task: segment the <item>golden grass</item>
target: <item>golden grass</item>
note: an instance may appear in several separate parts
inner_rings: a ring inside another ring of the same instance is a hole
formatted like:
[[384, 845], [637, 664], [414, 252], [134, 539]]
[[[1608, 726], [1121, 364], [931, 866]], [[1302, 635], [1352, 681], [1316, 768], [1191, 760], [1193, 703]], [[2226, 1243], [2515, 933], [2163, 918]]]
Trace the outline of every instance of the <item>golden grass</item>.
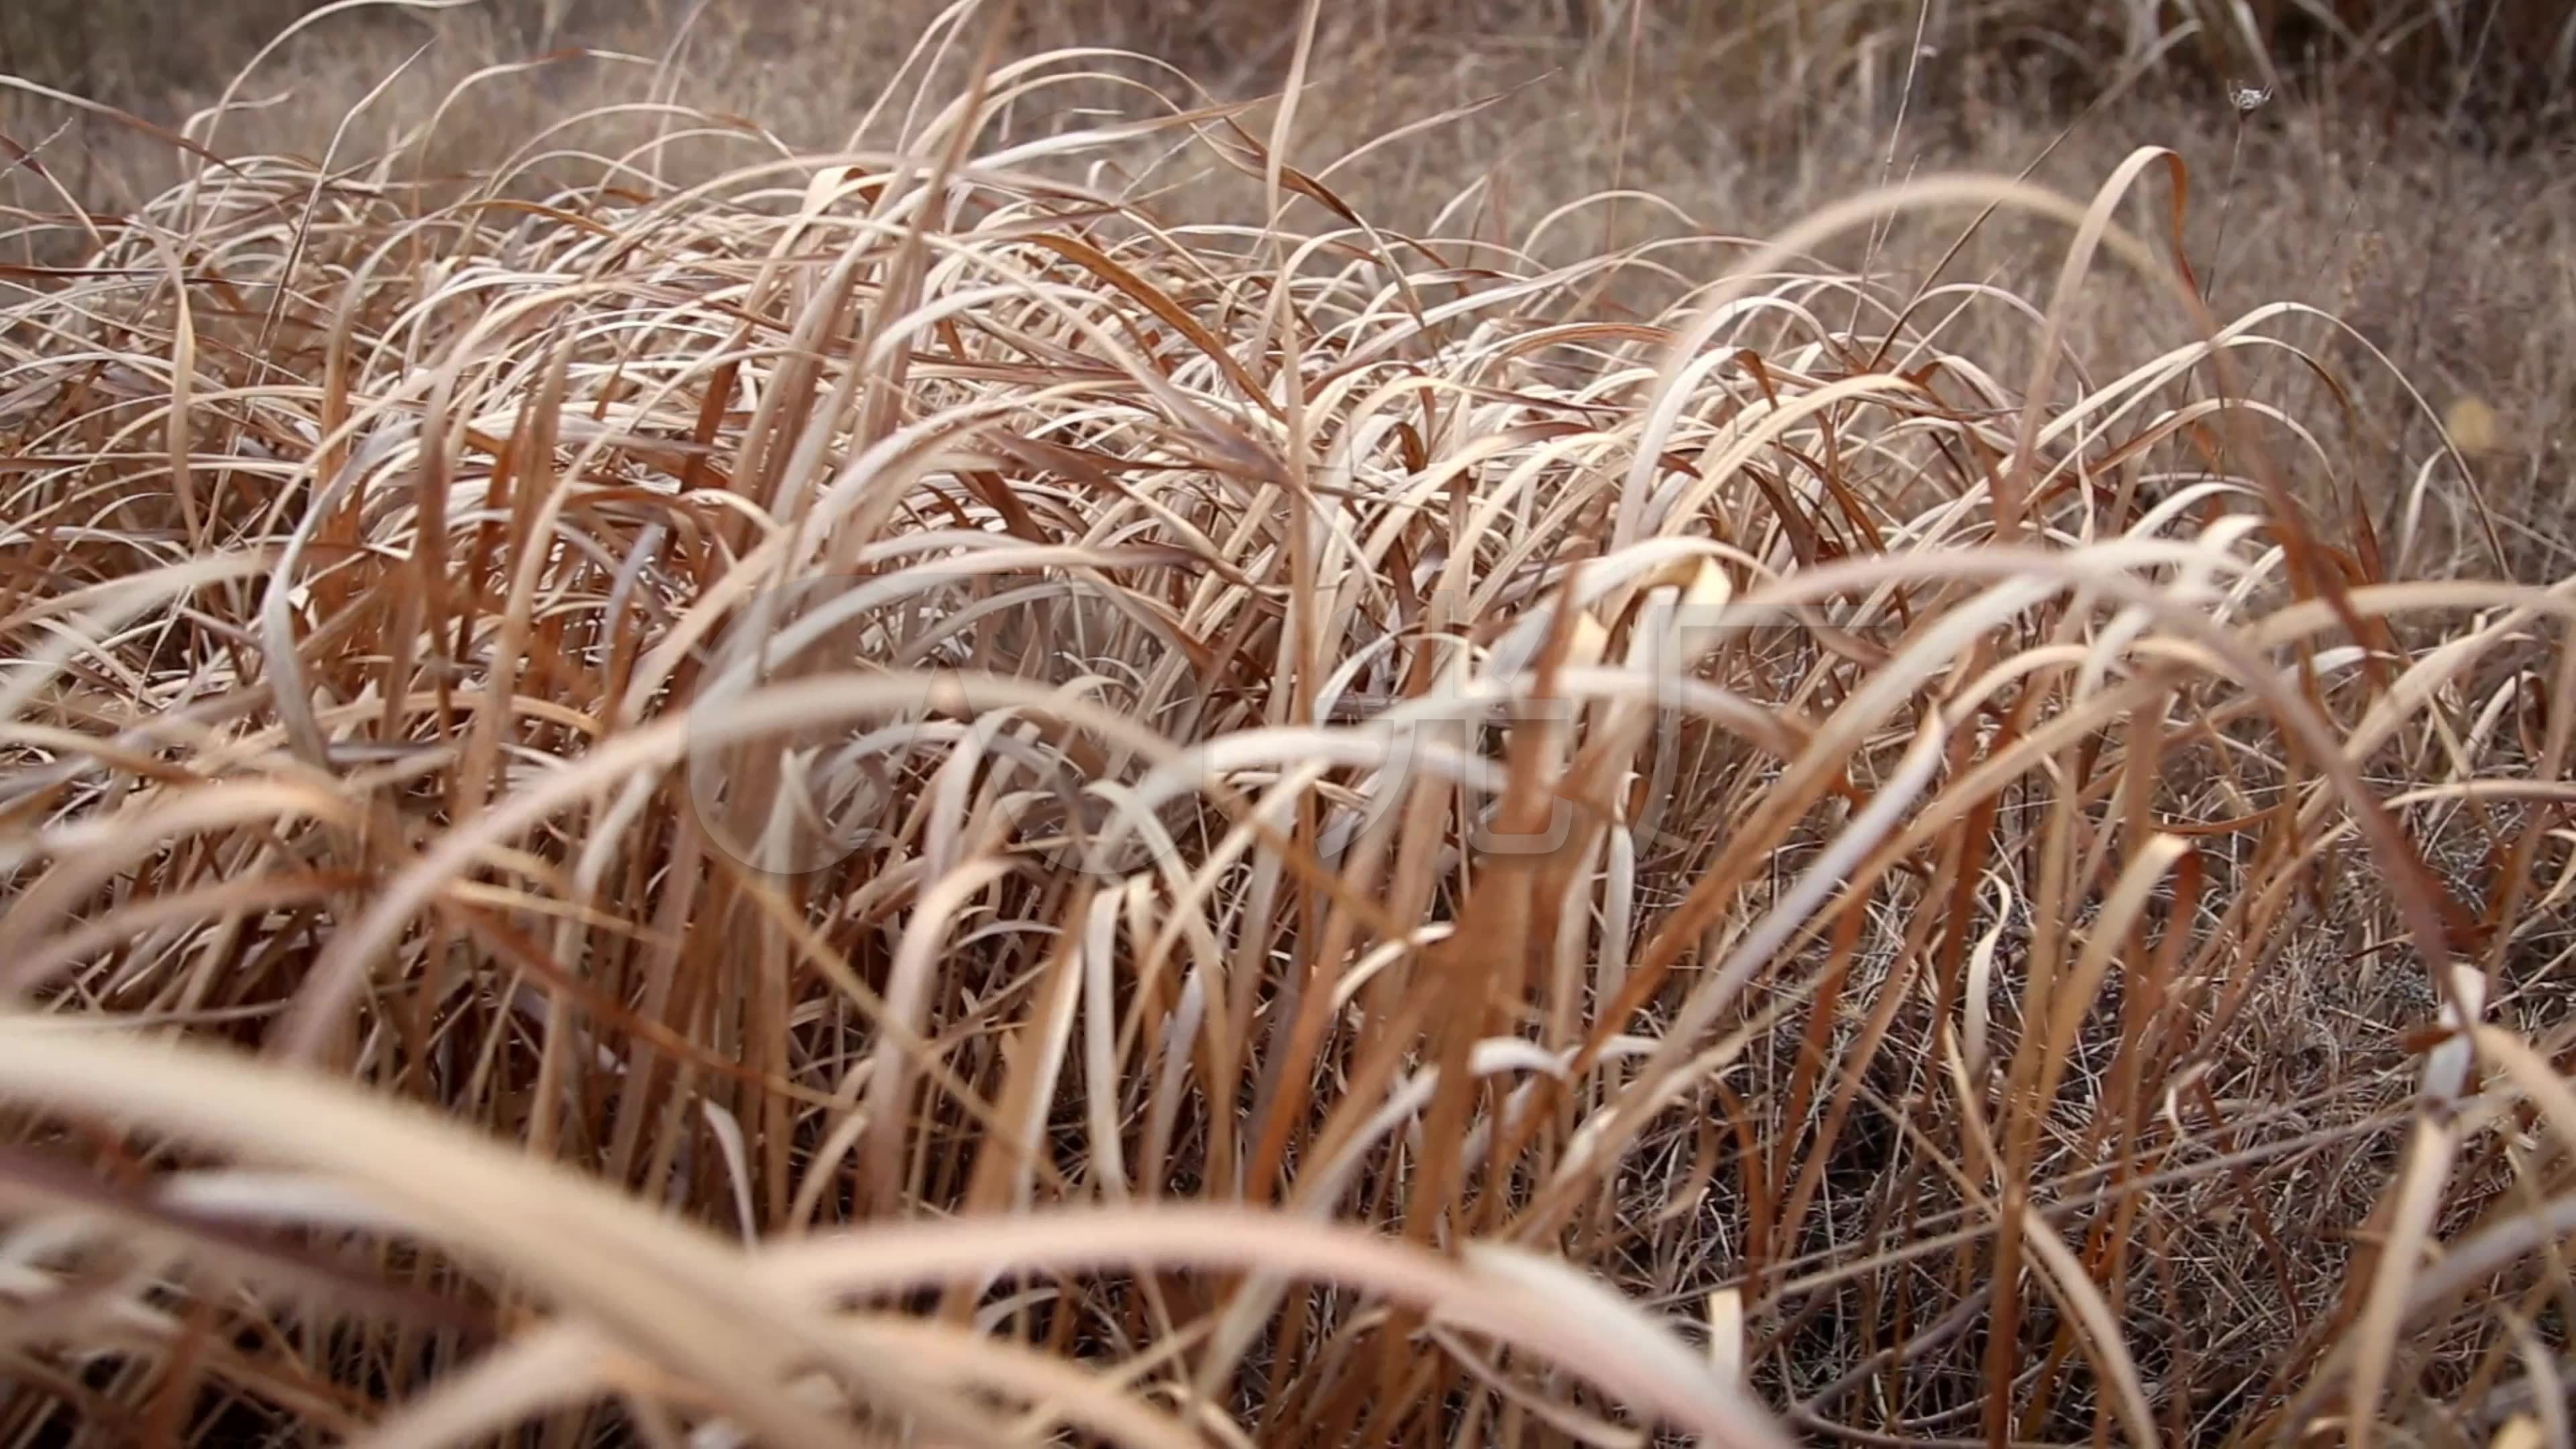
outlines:
[[[2566, 1000], [2576, 585], [2512, 579], [2506, 531], [2429, 404], [2320, 356], [2297, 307], [2211, 316], [2168, 234], [2181, 166], [2144, 147], [2079, 197], [1998, 175], [1919, 175], [1822, 208], [1761, 244], [1677, 220], [1619, 242], [1604, 196], [1502, 235], [1474, 200], [1400, 232], [1351, 203], [1299, 136], [1331, 119], [1218, 102], [1131, 56], [1066, 53], [986, 66], [963, 19], [925, 35], [919, 89], [887, 88], [867, 146], [817, 151], [663, 98], [510, 140], [510, 159], [462, 182], [357, 123], [318, 161], [227, 145], [228, 116], [189, 131], [180, 181], [123, 217], [27, 207], [0, 263], [0, 986], [2, 1431], [14, 1442], [259, 1442], [293, 1431], [366, 1443], [1590, 1443], [2565, 1442], [2563, 1240], [2576, 1232]], [[2054, 259], [1981, 281], [1827, 264], [1898, 216], [1964, 240], [2014, 218], [2053, 237]], [[2396, 468], [2343, 447], [2345, 397], [2369, 436], [2431, 438]], [[2264, 385], [2324, 377], [2313, 420]]]

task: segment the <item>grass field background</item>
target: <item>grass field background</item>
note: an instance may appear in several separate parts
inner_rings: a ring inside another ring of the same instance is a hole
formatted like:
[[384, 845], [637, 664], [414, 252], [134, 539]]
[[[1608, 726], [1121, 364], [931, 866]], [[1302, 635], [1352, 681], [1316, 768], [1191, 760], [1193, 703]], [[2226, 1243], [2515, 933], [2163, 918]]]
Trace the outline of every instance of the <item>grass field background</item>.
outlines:
[[2547, 4], [1424, 4], [486, 4], [19, 4], [0, 26], [0, 1432], [9, 1443], [1278, 1444], [2568, 1444], [2576, 726], [2569, 410], [2576, 402], [2576, 21]]
[[[1881, 0], [1605, 5], [1602, 0], [1480, 0], [1474, 6], [1375, 0], [1332, 8], [1320, 26], [1303, 129], [1322, 157], [1446, 116], [1336, 173], [1338, 191], [1390, 226], [1419, 224], [1460, 202], [1507, 232], [1565, 203], [1617, 187], [1652, 193], [1702, 227], [1749, 237], [1888, 178], [1956, 168], [2021, 175], [2070, 192], [2088, 191], [2137, 144], [2171, 147], [2191, 168], [2186, 254], [2209, 272], [2216, 306], [2288, 302], [2324, 309], [2383, 352], [2440, 410], [2463, 406], [2518, 559], [2561, 566], [2569, 505], [2549, 480], [2576, 392], [2576, 183], [2565, 160], [2576, 33], [2555, 6], [2535, 0], [2253, 5], [2251, 32], [2226, 9], [2185, 3], [1905, 4]], [[837, 146], [869, 112], [938, 8], [921, 0], [829, 5], [637, 0], [481, 0], [446, 10], [362, 6], [283, 46], [239, 97], [264, 103], [223, 123], [230, 145], [321, 152], [351, 105], [409, 65], [349, 130], [344, 144], [380, 143], [468, 73], [588, 46], [629, 60], [567, 58], [476, 87], [473, 105], [428, 139], [433, 166], [470, 170], [584, 106], [634, 100], [647, 62], [670, 54], [685, 67], [676, 94], [805, 148]], [[309, 3], [261, 0], [173, 8], [124, 0], [25, 0], [0, 19], [0, 66], [174, 123], [218, 96], [237, 68]], [[1295, 29], [1273, 6], [1150, 2], [1016, 6], [1002, 44], [1015, 55], [1066, 47], [1135, 47], [1227, 99], [1259, 98], [1284, 80]], [[171, 152], [84, 117], [65, 138], [64, 180], [111, 207], [135, 205], [171, 172]], [[1871, 256], [1892, 271], [1928, 265], [1950, 250], [1951, 231], [1905, 229]], [[2030, 246], [1990, 245], [1999, 227], [1950, 264], [1966, 277], [2031, 266]], [[33, 141], [67, 117], [14, 96], [25, 116], [10, 133]], [[2082, 324], [2129, 329], [2141, 320], [2108, 304]], [[2232, 98], [2252, 86], [2278, 99], [2241, 118]], [[2357, 364], [2346, 342], [2319, 326], [2308, 343]], [[1652, 225], [1634, 206], [1606, 209], [1607, 220]], [[2403, 421], [2388, 461], [2422, 442]]]

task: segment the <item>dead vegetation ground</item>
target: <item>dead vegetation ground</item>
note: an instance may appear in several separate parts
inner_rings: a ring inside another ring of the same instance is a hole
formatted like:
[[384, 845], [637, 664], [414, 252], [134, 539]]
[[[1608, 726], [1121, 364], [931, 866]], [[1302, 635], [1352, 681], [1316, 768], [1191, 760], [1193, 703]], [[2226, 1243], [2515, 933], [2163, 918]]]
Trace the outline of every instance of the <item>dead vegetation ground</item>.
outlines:
[[[1872, 5], [1621, 11], [1337, 12], [1300, 61], [1290, 16], [1066, 5], [994, 35], [904, 11], [703, 9], [332, 15], [191, 124], [268, 15], [161, 12], [169, 33], [9, 29], [10, 230], [0, 237], [0, 992], [3, 1428], [15, 1443], [363, 1442], [928, 1443], [2256, 1443], [2563, 1444], [2570, 1143], [2568, 750], [2576, 727], [2563, 443], [2576, 343], [2570, 188], [2545, 97], [2467, 108], [2462, 87], [2272, 59], [2285, 94], [2240, 110], [2228, 50], [2126, 73], [2115, 26], [1964, 28]], [[1091, 38], [1160, 48], [1210, 85], [1131, 57], [1047, 49]]]
[[[2300, 339], [2364, 389], [2363, 411], [2407, 418], [2372, 462], [2385, 472], [2420, 450], [2416, 424], [2366, 350], [2376, 347], [2463, 433], [2519, 563], [2548, 572], [2567, 562], [2566, 440], [2576, 396], [2576, 139], [2566, 125], [2570, 33], [2546, 4], [2342, 5], [2342, 20], [2390, 53], [2377, 65], [2350, 62], [2291, 5], [2261, 7], [2270, 47], [2259, 56], [2188, 4], [2143, 7], [2166, 27], [2151, 64], [2132, 56], [2133, 32], [2159, 33], [2107, 0], [2061, 10], [1888, 3], [1598, 6], [1487, 0], [1469, 8], [1382, 0], [1335, 11], [1314, 57], [1307, 123], [1318, 156], [1344, 157], [1392, 131], [1445, 117], [1336, 170], [1334, 188], [1367, 216], [1401, 228], [1446, 215], [1508, 237], [1555, 207], [1616, 187], [1652, 194], [1659, 204], [1601, 207], [1552, 233], [1568, 256], [1634, 229], [1690, 227], [1753, 238], [1885, 179], [1955, 169], [2021, 174], [2064, 191], [2088, 191], [2138, 144], [2170, 146], [2190, 168], [2186, 250], [2222, 310], [2272, 302], [2329, 312]], [[855, 6], [641, 0], [518, 0], [433, 12], [367, 6], [287, 45], [240, 97], [267, 105], [224, 122], [228, 146], [320, 154], [360, 97], [378, 95], [341, 144], [362, 149], [416, 118], [465, 74], [587, 45], [631, 60], [570, 60], [484, 81], [426, 148], [433, 172], [471, 171], [584, 108], [633, 102], [640, 68], [677, 43], [688, 103], [751, 121], [794, 147], [837, 146], [869, 110], [937, 8], [921, 0]], [[0, 65], [176, 124], [306, 3], [270, 0], [184, 7], [18, 4], [0, 24]], [[1077, 45], [1133, 48], [1172, 61], [1217, 97], [1259, 96], [1283, 79], [1293, 29], [1263, 6], [1061, 3], [1022, 6], [1007, 42], [1019, 54]], [[172, 173], [169, 148], [13, 96], [13, 137], [54, 139], [65, 184], [108, 210], [130, 209]], [[1909, 280], [1947, 257], [1946, 278], [1996, 278], [2041, 264], [2045, 232], [1998, 224], [1954, 256], [1955, 230], [1934, 225], [1866, 237], [1847, 255]], [[2076, 319], [2112, 338], [2153, 323], [2116, 294]], [[2241, 116], [2232, 94], [2269, 82], [2274, 99]], [[2302, 404], [2301, 415], [2333, 428], [2341, 410]], [[595, 124], [580, 130], [585, 148], [621, 133]]]

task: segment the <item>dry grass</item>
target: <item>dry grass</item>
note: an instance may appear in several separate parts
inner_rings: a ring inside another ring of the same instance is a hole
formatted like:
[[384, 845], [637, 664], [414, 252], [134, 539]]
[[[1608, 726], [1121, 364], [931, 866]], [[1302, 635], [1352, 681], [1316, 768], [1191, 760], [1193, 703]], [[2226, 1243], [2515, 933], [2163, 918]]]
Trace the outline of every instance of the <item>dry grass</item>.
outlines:
[[[40, 154], [0, 243], [0, 989], [1, 1430], [11, 1443], [475, 1442], [1336, 1444], [2566, 1442], [2569, 1012], [2576, 588], [2530, 498], [2558, 485], [2538, 445], [2521, 480], [2462, 450], [2402, 367], [2441, 348], [2353, 334], [2258, 288], [2282, 235], [2198, 231], [2168, 152], [2116, 153], [2078, 189], [1926, 168], [1735, 239], [1636, 193], [1551, 210], [1488, 169], [1440, 205], [1389, 165], [1479, 140], [1500, 114], [1407, 90], [1441, 126], [1354, 145], [1324, 86], [1288, 106], [1219, 101], [1133, 56], [1062, 53], [985, 67], [963, 22], [817, 141], [674, 100], [669, 68], [621, 66], [632, 108], [518, 127], [483, 87], [380, 97], [311, 160], [255, 144], [276, 111], [192, 126], [158, 191], [92, 216]], [[1577, 77], [1623, 126], [1647, 182], [1658, 137], [1609, 69]]]
[[[2556, 0], [2335, 0], [2342, 32], [2321, 35], [2306, 3], [2249, 4], [2265, 45], [2253, 56], [2205, 0], [2056, 5], [1760, 0], [1607, 6], [1578, 34], [1561, 0], [1480, 0], [1470, 20], [1432, 0], [1328, 6], [1309, 67], [1300, 133], [1321, 158], [1361, 153], [1335, 173], [1335, 190], [1379, 225], [1517, 239], [1549, 212], [1606, 190], [1643, 190], [1680, 211], [1630, 202], [1583, 210], [1545, 233], [1556, 262], [1679, 230], [1764, 236], [1827, 203], [1893, 179], [1953, 169], [2021, 174], [2069, 194], [2088, 193], [2141, 142], [2172, 146], [2191, 168], [2186, 252], [2225, 313], [2274, 302], [2317, 308], [2357, 330], [2299, 323], [2299, 346], [2336, 365], [2364, 417], [2396, 419], [2395, 436], [2374, 436], [2319, 388], [2285, 400], [2344, 459], [2398, 477], [2429, 443], [2376, 347], [2442, 411], [2463, 407], [2492, 423], [2469, 436], [2518, 574], [2553, 577], [2570, 567], [2576, 512], [2561, 488], [2576, 382], [2576, 130], [2567, 125], [2576, 30]], [[900, 147], [904, 109], [879, 107], [936, 0], [820, 5], [751, 0], [486, 0], [435, 12], [391, 2], [345, 10], [273, 50], [236, 90], [219, 131], [224, 151], [367, 157], [409, 142], [417, 176], [484, 174], [542, 133], [601, 154], [653, 141], [655, 123], [634, 111], [661, 60], [673, 62], [658, 96], [757, 124], [792, 150], [843, 150], [874, 114], [866, 145]], [[234, 0], [136, 19], [139, 0], [23, 0], [0, 11], [0, 68], [176, 126], [217, 100], [296, 0]], [[1026, 0], [1012, 10], [1006, 54], [1116, 45], [1169, 58], [1223, 99], [1258, 99], [1283, 83], [1294, 30], [1268, 5]], [[0, 89], [0, 132], [50, 158], [53, 178], [101, 214], [128, 215], [174, 180], [179, 153], [108, 122]], [[2053, 240], [1997, 224], [1953, 256], [1954, 228], [1913, 226], [1856, 239], [1828, 259], [1918, 284], [1930, 270], [1981, 281], [2026, 276]], [[2125, 353], [2172, 319], [2126, 294], [2087, 298], [2068, 321], [2079, 351]], [[1118, 91], [1064, 86], [1003, 118], [1021, 136], [1080, 120], [1073, 102], [1125, 108]], [[1175, 214], [1244, 213], [1241, 190], [1214, 203], [1189, 193], [1232, 169], [1186, 156], [1159, 176]], [[1984, 329], [1981, 313], [1952, 324], [1953, 344], [2008, 372], [2026, 367], [2019, 328]], [[665, 144], [663, 174], [701, 180], [738, 160], [738, 149]], [[2270, 76], [2279, 98], [2240, 121], [2229, 91]], [[955, 47], [938, 64], [934, 93], [958, 93], [973, 57]], [[39, 211], [60, 203], [17, 168], [0, 185]], [[527, 188], [579, 184], [576, 164]], [[2131, 225], [2163, 227], [2143, 199]], [[568, 48], [529, 68], [546, 39]]]

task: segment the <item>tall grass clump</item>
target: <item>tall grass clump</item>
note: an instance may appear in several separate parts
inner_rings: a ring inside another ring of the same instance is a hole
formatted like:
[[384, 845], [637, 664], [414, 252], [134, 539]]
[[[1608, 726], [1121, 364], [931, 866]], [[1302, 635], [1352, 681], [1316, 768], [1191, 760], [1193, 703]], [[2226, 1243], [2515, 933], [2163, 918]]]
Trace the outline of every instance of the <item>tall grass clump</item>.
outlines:
[[[883, 96], [864, 145], [812, 153], [647, 84], [461, 178], [424, 160], [501, 74], [424, 116], [357, 116], [319, 159], [227, 147], [224, 109], [165, 133], [184, 178], [129, 216], [92, 215], [22, 146], [0, 260], [0, 1324], [7, 1443], [1338, 1444], [2566, 1443], [2564, 1243], [2576, 1230], [2566, 977], [2576, 584], [2513, 581], [2463, 455], [2347, 459], [2270, 386], [2305, 373], [2326, 406], [2361, 395], [2293, 341], [2297, 307], [2215, 318], [2153, 216], [2181, 224], [2181, 166], [2143, 147], [2086, 199], [1990, 176], [1922, 176], [1825, 209], [1770, 242], [1736, 240], [1646, 196], [1603, 196], [1499, 231], [1480, 191], [1405, 231], [1372, 222], [1294, 142], [1297, 106], [1221, 104], [1139, 57], [1069, 51]], [[1900, 224], [1970, 231], [1996, 217], [2046, 230], [2026, 273], [1971, 281], [1823, 262]], [[2116, 355], [2076, 348], [2069, 318], [2125, 287], [2170, 323]], [[974, 55], [962, 21], [922, 43]]]

